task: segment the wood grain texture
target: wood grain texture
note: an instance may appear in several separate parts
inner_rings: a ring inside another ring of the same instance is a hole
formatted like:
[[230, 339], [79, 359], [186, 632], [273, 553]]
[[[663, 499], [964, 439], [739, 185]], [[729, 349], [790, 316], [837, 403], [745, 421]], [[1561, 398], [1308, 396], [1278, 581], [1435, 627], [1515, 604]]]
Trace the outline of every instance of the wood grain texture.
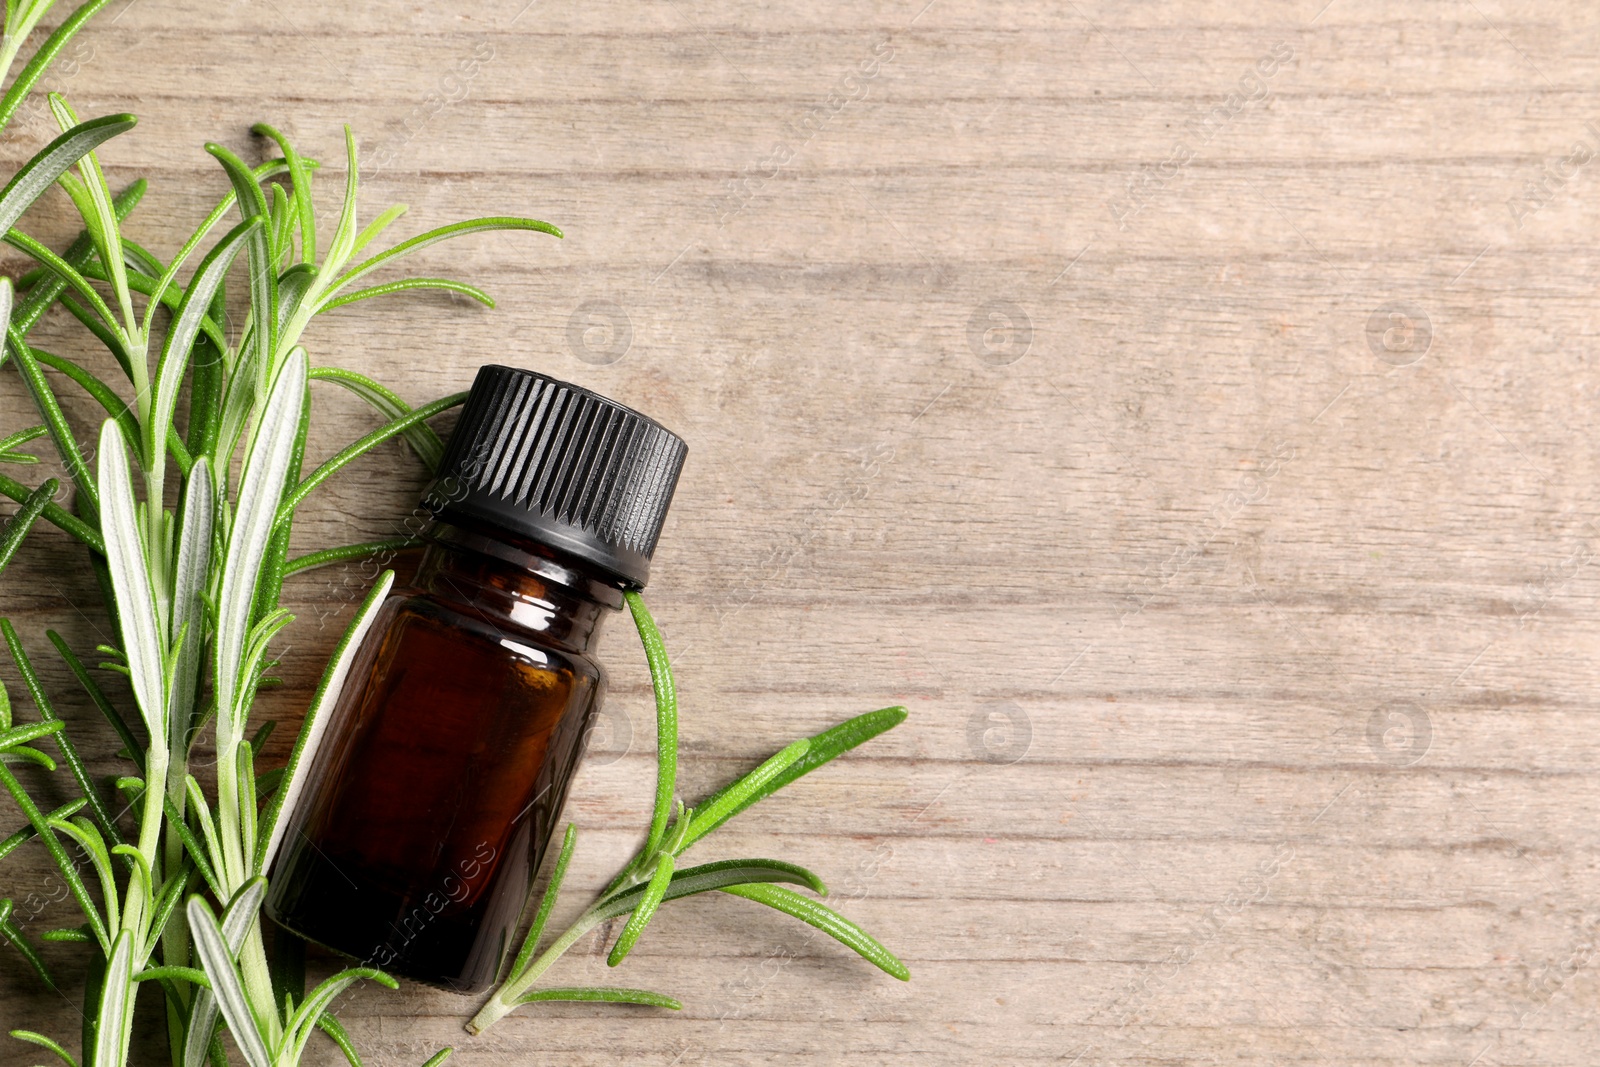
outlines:
[[[463, 1066], [497, 1064], [1593, 1064], [1600, 881], [1600, 552], [1595, 162], [1575, 162], [1575, 144], [1600, 155], [1600, 28], [1589, 5], [1488, 0], [980, 4], [974, 1], [585, 4], [499, 0], [467, 6], [139, 0], [116, 3], [88, 29], [77, 67], [50, 80], [85, 114], [134, 110], [142, 125], [102, 153], [112, 180], [152, 179], [130, 231], [164, 254], [227, 186], [201, 145], [211, 138], [259, 158], [248, 124], [268, 119], [337, 172], [344, 121], [375, 164], [364, 204], [411, 203], [410, 232], [473, 214], [535, 213], [568, 236], [491, 235], [427, 251], [423, 266], [488, 287], [497, 311], [442, 297], [350, 307], [313, 327], [312, 360], [365, 371], [416, 403], [464, 386], [479, 362], [516, 361], [596, 388], [659, 417], [692, 446], [649, 591], [679, 668], [688, 797], [797, 735], [873, 706], [908, 704], [907, 724], [719, 834], [705, 855], [771, 854], [813, 865], [852, 915], [908, 960], [914, 981], [895, 983], [809, 929], [731, 898], [670, 904], [619, 974], [592, 935], [558, 972], [563, 983], [622, 980], [679, 995], [683, 1013], [578, 1005], [526, 1009], [478, 1039], [459, 1030], [473, 1004], [434, 991], [359, 989], [340, 1008], [369, 1064], [415, 1064], [446, 1043]], [[568, 812], [587, 832], [570, 877], [572, 908], [635, 846], [652, 786], [648, 676], [622, 619], [608, 640], [614, 726], [576, 782]], [[6, 577], [0, 604], [35, 648], [49, 625], [86, 647], [106, 625], [80, 554], [47, 531]], [[296, 533], [305, 549], [385, 534], [412, 506], [423, 474], [394, 446], [318, 493]], [[293, 579], [285, 675], [266, 712], [292, 724], [362, 586], [354, 570]], [[74, 1035], [78, 1017], [9, 961], [0, 971], [0, 1023]], [[318, 391], [312, 449], [323, 456], [373, 423], [353, 400]], [[46, 660], [95, 768], [110, 773], [116, 746]], [[36, 854], [4, 865], [3, 893], [49, 901], [53, 877]], [[57, 244], [70, 235], [59, 194], [26, 223]], [[18, 381], [0, 380], [1, 429], [30, 418]], [[11, 168], [48, 133], [37, 120], [0, 146]], [[89, 351], [62, 314], [51, 315], [42, 344]]]

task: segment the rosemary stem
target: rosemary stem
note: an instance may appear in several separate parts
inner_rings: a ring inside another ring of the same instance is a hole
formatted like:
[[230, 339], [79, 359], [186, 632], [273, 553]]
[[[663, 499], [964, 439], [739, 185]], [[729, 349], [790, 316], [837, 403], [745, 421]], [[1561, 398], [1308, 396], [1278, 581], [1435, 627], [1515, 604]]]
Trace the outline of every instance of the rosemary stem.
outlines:
[[[130, 981], [127, 986], [114, 990], [109, 983], [101, 984], [98, 990], [98, 1003], [85, 1006], [94, 1009], [96, 1019], [95, 1028], [97, 1034], [109, 1033], [113, 1022], [120, 1025], [115, 1063], [125, 1064], [131, 1040], [131, 1011], [125, 1010], [128, 995], [132, 992]], [[113, 940], [113, 949], [107, 953], [107, 964], [123, 939], [133, 937], [125, 928]], [[89, 1047], [89, 1040], [85, 1038], [85, 1058], [99, 1050]]]
[[[254, 818], [254, 812], [241, 812], [240, 801], [238, 743], [230, 737], [230, 741], [219, 745], [217, 766], [218, 780], [218, 831], [224, 855], [218, 875], [227, 894], [236, 894], [250, 878], [245, 856], [243, 819]], [[282, 1025], [273, 993], [259, 916], [252, 923], [239, 953], [238, 963], [247, 996], [269, 1043], [275, 1043], [282, 1034]]]
[[[191, 958], [187, 923], [180, 908], [161, 932], [162, 960], [168, 966], [186, 966]], [[175, 738], [170, 750], [172, 754], [166, 778], [166, 795], [182, 820], [186, 809], [187, 797], [186, 785], [187, 771], [186, 745]], [[184, 862], [184, 844], [175, 827], [168, 825], [164, 845], [163, 873], [168, 878], [181, 869]], [[170, 1036], [176, 1036], [175, 1056], [182, 1054], [182, 1020], [176, 1016], [178, 1005], [169, 1005], [168, 1017]], [[174, 985], [186, 1000], [191, 996], [188, 984], [180, 980], [174, 980]]]
[[600, 895], [600, 902], [607, 900], [619, 893], [649, 880], [649, 873], [653, 871], [653, 866], [649, 861], [654, 860], [656, 855], [642, 849], [605, 889]]
[[237, 748], [235, 744], [219, 745], [217, 757], [218, 803], [218, 833], [223, 853], [218, 874], [225, 890], [230, 894], [235, 893], [242, 887], [247, 877], [242, 850], [240, 821]]
[[19, 34], [6, 34], [0, 47], [0, 82], [4, 81], [16, 59], [24, 40], [23, 35]]
[[[181, 819], [185, 814], [188, 800], [186, 785], [188, 774], [186, 741], [174, 736], [168, 750], [169, 755], [165, 777], [165, 794]], [[168, 876], [180, 869], [184, 859], [184, 843], [174, 827], [166, 826], [163, 874]], [[182, 941], [166, 941], [166, 956], [171, 957], [179, 944], [187, 953], [186, 924], [180, 920], [169, 925], [164, 934], [178, 933]], [[181, 966], [184, 961], [168, 957], [168, 965]]]
[[[147, 770], [141, 802], [141, 823], [137, 846], [154, 879], [160, 869], [158, 852], [163, 824], [162, 783], [166, 780], [168, 757], [164, 745], [152, 744], [147, 759]], [[123, 928], [132, 931], [136, 942], [141, 937], [139, 930], [143, 917], [148, 896], [155, 889], [154, 885], [142, 888], [136, 879], [130, 879], [122, 919]]]
[[515, 1009], [518, 999], [530, 986], [580, 939], [602, 921], [598, 911], [601, 902], [597, 902], [570, 926], [521, 974], [506, 982], [467, 1025], [466, 1030], [475, 1036]]
[[267, 961], [259, 914], [252, 922], [238, 957], [238, 961], [246, 992], [270, 1047], [276, 1045], [283, 1031], [273, 993], [269, 966]]
[[[129, 376], [135, 393], [139, 424], [143, 426], [148, 425], [150, 416], [150, 388], [148, 358], [148, 351], [141, 335], [137, 348], [133, 343], [133, 339], [119, 330], [120, 338], [129, 354]], [[159, 501], [152, 507], [152, 511], [159, 509], [160, 505]]]

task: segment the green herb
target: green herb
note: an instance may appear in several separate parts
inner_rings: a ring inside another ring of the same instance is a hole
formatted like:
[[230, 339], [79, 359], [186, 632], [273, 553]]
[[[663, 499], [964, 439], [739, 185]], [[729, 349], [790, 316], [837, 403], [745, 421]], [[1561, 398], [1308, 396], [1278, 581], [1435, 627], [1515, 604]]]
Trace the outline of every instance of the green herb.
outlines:
[[849, 920], [821, 904], [775, 884], [786, 881], [826, 896], [825, 886], [817, 876], [797, 865], [768, 859], [734, 859], [685, 868], [677, 867], [678, 857], [731, 818], [809, 772], [904, 721], [906, 709], [894, 706], [858, 716], [812, 737], [793, 742], [744, 775], [711, 794], [695, 809], [673, 804], [677, 761], [677, 692], [662, 638], [640, 594], [628, 593], [627, 601], [646, 652], [657, 708], [657, 787], [655, 808], [645, 844], [594, 903], [535, 957], [577, 841], [577, 827], [569, 825], [544, 893], [509, 976], [467, 1026], [469, 1033], [480, 1033], [523, 1003], [550, 1000], [604, 1000], [678, 1008], [673, 998], [640, 990], [601, 988], [533, 991], [532, 987], [556, 961], [597, 925], [626, 914], [630, 917], [607, 959], [615, 967], [628, 955], [663, 902], [716, 889], [772, 907], [827, 933], [894, 977], [909, 981], [909, 971], [895, 955]]
[[[153, 981], [166, 998], [174, 1065], [215, 1061], [218, 1014], [251, 1064], [296, 1064], [317, 1029], [354, 1055], [326, 1010], [343, 987], [363, 979], [393, 984], [375, 971], [347, 971], [314, 990], [278, 997], [256, 914], [262, 884], [328, 705], [389, 578], [380, 581], [338, 652], [286, 769], [258, 777], [248, 717], [272, 664], [271, 641], [293, 618], [278, 605], [295, 510], [326, 481], [385, 441], [403, 436], [426, 464], [436, 463], [444, 449], [427, 420], [462, 402], [460, 394], [412, 409], [394, 393], [352, 371], [312, 367], [302, 340], [316, 316], [359, 300], [428, 287], [486, 296], [467, 284], [425, 277], [357, 288], [355, 282], [438, 240], [496, 229], [560, 233], [538, 220], [493, 216], [435, 229], [373, 253], [372, 247], [405, 210], [393, 207], [360, 228], [355, 140], [348, 130], [343, 209], [319, 259], [311, 181], [319, 168], [270, 127], [258, 128], [284, 155], [252, 168], [213, 144], [232, 189], [166, 263], [122, 236], [121, 224], [137, 195], [113, 196], [93, 149], [134, 124], [126, 115], [80, 123], [64, 99], [52, 95], [49, 105], [64, 131], [0, 193], [0, 223], [10, 224], [52, 181], [62, 184], [84, 221], [84, 236], [63, 255], [11, 228], [5, 239], [40, 264], [25, 300], [14, 306], [10, 284], [0, 278], [0, 329], [43, 423], [0, 441], [0, 460], [29, 460], [19, 447], [47, 435], [74, 485], [76, 516], [54, 504], [55, 480], [32, 489], [6, 478], [0, 488], [25, 504], [0, 535], [0, 569], [39, 520], [52, 522], [85, 543], [104, 579], [119, 638], [108, 666], [128, 676], [137, 715], [126, 716], [109, 701], [64, 641], [51, 635], [64, 660], [121, 737], [136, 772], [117, 781], [134, 818], [127, 839], [66, 736], [13, 629], [0, 627], [43, 721], [27, 725], [0, 731], [0, 782], [29, 818], [28, 835], [46, 844], [84, 915], [85, 931], [102, 958], [87, 989], [84, 1058], [102, 1067], [126, 1063], [136, 987]], [[356, 391], [386, 421], [305, 476], [301, 475], [313, 380]], [[109, 350], [137, 399], [130, 405], [84, 365], [31, 347], [26, 330], [56, 298]], [[32, 744], [43, 738], [59, 747], [84, 799], [68, 811], [43, 813], [5, 764], [29, 761], [53, 770], [56, 762]], [[46, 370], [56, 371], [105, 409], [92, 464], [79, 447]], [[237, 261], [248, 266], [250, 305], [237, 339], [218, 326], [224, 280]], [[218, 774], [214, 798], [189, 774], [189, 754], [207, 722], [215, 723]], [[48, 969], [21, 932], [0, 919], [0, 932], [49, 980]], [[80, 877], [63, 846], [68, 842], [89, 857], [90, 881]], [[219, 923], [195, 890], [202, 887], [229, 906]], [[175, 477], [177, 509], [161, 506]], [[310, 564], [346, 557], [336, 548]], [[175, 418], [187, 395], [187, 427]], [[239, 219], [217, 238], [231, 212]]]
[[[125, 1067], [141, 985], [158, 987], [173, 1067], [227, 1064], [222, 1025], [249, 1067], [295, 1067], [319, 1030], [356, 1066], [356, 1048], [330, 1009], [354, 982], [396, 983], [372, 968], [349, 968], [306, 992], [300, 943], [284, 934], [269, 960], [258, 915], [267, 873], [354, 655], [392, 585], [393, 573], [381, 573], [330, 658], [285, 768], [256, 769], [267, 728], [250, 729], [251, 708], [276, 664], [272, 641], [293, 619], [278, 603], [290, 574], [411, 544], [409, 537], [323, 548], [291, 560], [287, 551], [296, 511], [324, 483], [384, 442], [401, 437], [430, 472], [445, 451], [429, 420], [463, 402], [463, 393], [414, 407], [386, 387], [350, 369], [312, 365], [306, 332], [318, 315], [364, 300], [430, 288], [493, 302], [469, 283], [435, 277], [372, 278], [410, 253], [451, 238], [502, 229], [561, 234], [540, 220], [496, 215], [437, 228], [371, 252], [406, 209], [396, 205], [359, 224], [356, 143], [348, 128], [342, 206], [327, 241], [320, 240], [311, 184], [321, 168], [269, 125], [253, 128], [280, 155], [252, 166], [221, 145], [208, 145], [230, 188], [167, 262], [123, 234], [123, 222], [146, 192], [142, 181], [113, 194], [96, 151], [136, 122], [126, 114], [81, 121], [63, 97], [50, 95], [48, 108], [63, 130], [0, 190], [0, 235], [38, 264], [15, 284], [0, 277], [0, 363], [15, 366], [40, 423], [0, 439], [0, 463], [36, 463], [24, 446], [48, 437], [74, 491], [71, 509], [58, 505], [56, 478], [34, 487], [0, 474], [0, 492], [22, 505], [0, 531], [0, 574], [43, 521], [83, 543], [111, 615], [116, 644], [99, 646], [103, 668], [127, 677], [134, 707], [118, 706], [61, 636], [47, 632], [57, 653], [119, 739], [132, 773], [114, 779], [115, 798], [89, 775], [15, 628], [0, 618], [0, 631], [38, 721], [19, 722], [9, 692], [0, 684], [0, 783], [27, 823], [0, 841], [0, 859], [31, 841], [48, 851], [84, 921], [39, 938], [89, 954], [78, 1057], [56, 1038], [21, 1028], [11, 1034], [73, 1066]], [[897, 978], [910, 976], [900, 960], [846, 918], [779, 883], [826, 893], [811, 871], [779, 860], [741, 859], [682, 866], [687, 850], [754, 803], [905, 719], [904, 708], [886, 708], [793, 743], [691, 809], [676, 800], [677, 700], [663, 642], [640, 596], [627, 596], [651, 672], [657, 708], [658, 781], [645, 845], [577, 921], [545, 943], [544, 934], [578, 838], [570, 826], [510, 976], [467, 1027], [476, 1033], [525, 1002], [580, 1001], [680, 1008], [673, 998], [637, 988], [533, 988], [558, 958], [598, 924], [629, 916], [607, 960], [621, 965], [666, 902], [715, 889], [776, 909], [824, 931]], [[306, 474], [302, 471], [315, 382], [351, 391], [376, 411], [381, 423]], [[131, 403], [87, 365], [34, 347], [28, 335], [47, 309], [59, 302], [110, 354], [135, 399]], [[82, 219], [83, 233], [60, 253], [15, 227], [31, 203], [59, 183]], [[88, 0], [45, 40], [0, 101], [2, 127], [61, 48], [105, 0]], [[0, 83], [53, 0], [11, 0], [4, 9]], [[62, 763], [80, 796], [46, 812], [12, 769], [27, 764], [53, 774]], [[105, 411], [92, 454], [85, 454], [56, 391], [65, 383]], [[51, 989], [55, 979], [9, 900], [0, 899], [0, 934]], [[226, 278], [244, 266], [249, 307], [236, 336], [223, 329]], [[217, 783], [210, 795], [190, 772], [191, 751], [208, 726], [215, 732]], [[437, 1067], [452, 1051], [444, 1048], [423, 1066]]]

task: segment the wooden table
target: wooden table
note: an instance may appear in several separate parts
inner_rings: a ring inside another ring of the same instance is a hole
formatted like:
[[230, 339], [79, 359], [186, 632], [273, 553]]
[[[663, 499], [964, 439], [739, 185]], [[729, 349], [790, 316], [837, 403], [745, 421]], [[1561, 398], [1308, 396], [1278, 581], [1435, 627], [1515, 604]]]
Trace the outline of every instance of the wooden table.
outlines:
[[[479, 362], [518, 362], [606, 392], [681, 431], [692, 447], [649, 591], [678, 666], [689, 799], [791, 738], [877, 705], [906, 704], [906, 725], [729, 827], [704, 853], [774, 855], [811, 865], [834, 885], [836, 904], [904, 956], [915, 977], [903, 986], [798, 924], [729, 897], [670, 904], [619, 974], [592, 935], [556, 973], [563, 983], [623, 981], [680, 995], [685, 1011], [574, 1006], [528, 1008], [477, 1040], [460, 1032], [472, 1004], [434, 991], [362, 989], [341, 1010], [370, 1064], [416, 1064], [446, 1042], [471, 1064], [1592, 1064], [1595, 1058], [1599, 593], [1595, 405], [1600, 29], [1584, 4], [1302, 2], [764, 4], [490, 2], [472, 5], [137, 0], [109, 7], [53, 81], [85, 115], [132, 109], [143, 123], [104, 153], [113, 180], [152, 179], [130, 230], [165, 255], [226, 186], [203, 141], [263, 156], [248, 124], [269, 119], [326, 163], [332, 209], [346, 121], [377, 170], [363, 182], [365, 215], [404, 199], [411, 232], [474, 214], [536, 213], [568, 237], [486, 236], [429, 251], [421, 267], [484, 284], [501, 302], [493, 312], [444, 297], [357, 306], [314, 327], [312, 358], [377, 375], [415, 403], [464, 386]], [[651, 700], [636, 642], [619, 618], [608, 641], [613, 713], [567, 809], [584, 831], [567, 907], [602, 882], [638, 841], [653, 777]], [[105, 623], [76, 549], [46, 533], [6, 577], [0, 604], [34, 646], [53, 625], [83, 647]], [[412, 506], [423, 473], [395, 447], [323, 490], [297, 532], [308, 548], [381, 534]], [[292, 725], [359, 589], [359, 578], [323, 572], [294, 580], [283, 690], [268, 707]], [[74, 1008], [38, 989], [7, 954], [0, 1022], [75, 1034]], [[374, 425], [352, 399], [317, 392], [319, 455]], [[50, 669], [98, 770], [112, 771], [114, 743]], [[42, 860], [18, 855], [4, 865], [4, 892], [19, 899], [49, 882]], [[28, 220], [41, 237], [70, 236], [59, 193]], [[6, 429], [29, 415], [11, 374], [0, 385]], [[52, 347], [89, 350], [59, 314], [43, 327]], [[6, 142], [11, 168], [40, 142], [40, 126]]]

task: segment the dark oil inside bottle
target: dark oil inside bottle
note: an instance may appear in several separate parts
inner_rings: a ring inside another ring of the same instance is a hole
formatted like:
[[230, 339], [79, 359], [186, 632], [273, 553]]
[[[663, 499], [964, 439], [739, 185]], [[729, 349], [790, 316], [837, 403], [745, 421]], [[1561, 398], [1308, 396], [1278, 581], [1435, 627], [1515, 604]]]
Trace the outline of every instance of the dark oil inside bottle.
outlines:
[[601, 619], [622, 605], [621, 592], [547, 549], [490, 531], [439, 524], [413, 587], [393, 592], [371, 627], [328, 724], [271, 880], [266, 910], [276, 922], [303, 937], [392, 973], [464, 993], [480, 992], [494, 983], [581, 753], [584, 730], [604, 691], [604, 674], [593, 656]]

